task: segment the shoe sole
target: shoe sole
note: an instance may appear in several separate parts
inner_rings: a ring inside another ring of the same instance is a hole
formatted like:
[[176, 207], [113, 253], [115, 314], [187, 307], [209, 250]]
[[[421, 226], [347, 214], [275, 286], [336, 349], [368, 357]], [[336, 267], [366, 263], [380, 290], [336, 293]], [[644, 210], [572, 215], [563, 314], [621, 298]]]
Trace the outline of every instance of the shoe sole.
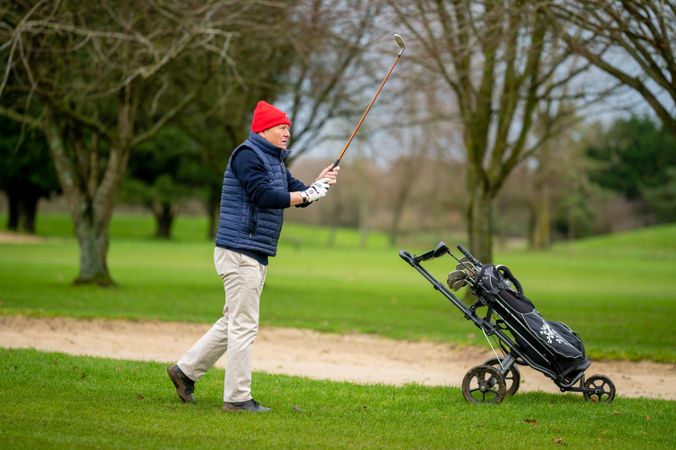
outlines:
[[273, 411], [271, 409], [261, 410], [250, 410], [242, 408], [233, 407], [227, 406], [225, 406], [222, 408], [224, 412], [233, 413], [265, 413]]
[[184, 403], [194, 403], [195, 401], [193, 396], [186, 396], [182, 388], [182, 384], [178, 378], [178, 375], [171, 371], [171, 367], [168, 367], [167, 370], [168, 375], [170, 378], [176, 389], [176, 392], [180, 399]]
[[224, 407], [223, 411], [227, 413], [267, 413], [272, 411], [265, 410], [256, 410], [236, 409], [225, 409]]
[[230, 409], [230, 408], [223, 407], [223, 411], [225, 412], [232, 413], [240, 413], [247, 412], [249, 411], [239, 408], [234, 408]]

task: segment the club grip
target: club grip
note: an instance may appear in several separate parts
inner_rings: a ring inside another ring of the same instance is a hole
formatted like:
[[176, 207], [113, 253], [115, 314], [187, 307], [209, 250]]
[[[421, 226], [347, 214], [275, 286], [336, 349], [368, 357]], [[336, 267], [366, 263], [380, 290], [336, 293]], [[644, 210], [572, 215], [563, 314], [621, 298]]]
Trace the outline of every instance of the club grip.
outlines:
[[481, 266], [481, 263], [465, 248], [462, 244], [458, 244], [457, 247], [462, 254], [466, 257], [467, 257], [470, 262], [477, 266]]
[[336, 160], [331, 167], [330, 171], [331, 170], [332, 170], [339, 165], [340, 161], [340, 158]]
[[431, 250], [415, 257], [414, 259], [417, 263], [431, 259], [434, 255], [434, 250]]

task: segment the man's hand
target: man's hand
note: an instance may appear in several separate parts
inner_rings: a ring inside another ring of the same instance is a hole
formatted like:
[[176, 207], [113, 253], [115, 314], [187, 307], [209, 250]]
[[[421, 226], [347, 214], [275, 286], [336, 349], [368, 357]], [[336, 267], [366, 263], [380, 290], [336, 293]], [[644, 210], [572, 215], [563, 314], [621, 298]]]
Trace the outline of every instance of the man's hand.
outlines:
[[339, 166], [333, 168], [333, 163], [321, 171], [316, 180], [327, 179], [329, 184], [332, 185], [336, 184], [337, 180], [338, 171], [341, 170]]
[[292, 192], [290, 206], [305, 207], [311, 203], [325, 197], [329, 188], [337, 182], [337, 175], [340, 168], [338, 167], [334, 168], [330, 165], [321, 171], [314, 183], [304, 191]]
[[301, 193], [304, 199], [307, 203], [311, 203], [320, 199], [327, 195], [330, 185], [330, 178], [321, 178], [316, 181], [309, 186], [306, 190]]

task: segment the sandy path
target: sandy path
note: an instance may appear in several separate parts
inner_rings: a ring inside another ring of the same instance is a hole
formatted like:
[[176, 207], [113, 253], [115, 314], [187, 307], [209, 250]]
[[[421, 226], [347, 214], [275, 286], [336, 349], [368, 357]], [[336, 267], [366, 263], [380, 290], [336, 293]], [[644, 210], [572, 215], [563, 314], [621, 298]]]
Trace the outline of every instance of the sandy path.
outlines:
[[[324, 334], [306, 330], [278, 328], [262, 328], [255, 344], [254, 355], [254, 370], [321, 379], [366, 383], [442, 385], [460, 385], [466, 371], [490, 358], [492, 353], [472, 348], [459, 349], [449, 345], [425, 342], [405, 342], [364, 335], [342, 335]], [[0, 347], [13, 348], [35, 348], [39, 350], [122, 359], [173, 362], [198, 339], [210, 326], [202, 324], [107, 320], [80, 320], [65, 318], [32, 318], [12, 316], [0, 316]], [[663, 364], [650, 362], [596, 361], [587, 372], [588, 376], [599, 373], [609, 376], [617, 386], [617, 396], [658, 398], [676, 400], [676, 364]], [[543, 375], [526, 367], [519, 366], [522, 376], [521, 390], [558, 392], [556, 386]], [[215, 365], [223, 367], [224, 358]]]

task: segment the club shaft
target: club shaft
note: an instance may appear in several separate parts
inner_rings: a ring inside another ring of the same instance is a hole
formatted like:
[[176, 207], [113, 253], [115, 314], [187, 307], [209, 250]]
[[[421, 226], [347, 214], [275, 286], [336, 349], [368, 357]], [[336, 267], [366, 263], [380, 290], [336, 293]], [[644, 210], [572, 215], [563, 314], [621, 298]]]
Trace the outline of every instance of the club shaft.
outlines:
[[381, 83], [377, 91], [362, 115], [359, 121], [342, 150], [339, 156], [332, 166], [333, 169], [339, 164], [344, 154], [351, 143], [366, 117], [378, 96], [382, 90], [384, 85], [388, 80], [392, 72], [395, 67], [401, 56], [401, 52], [400, 52], [387, 73], [387, 74]]

